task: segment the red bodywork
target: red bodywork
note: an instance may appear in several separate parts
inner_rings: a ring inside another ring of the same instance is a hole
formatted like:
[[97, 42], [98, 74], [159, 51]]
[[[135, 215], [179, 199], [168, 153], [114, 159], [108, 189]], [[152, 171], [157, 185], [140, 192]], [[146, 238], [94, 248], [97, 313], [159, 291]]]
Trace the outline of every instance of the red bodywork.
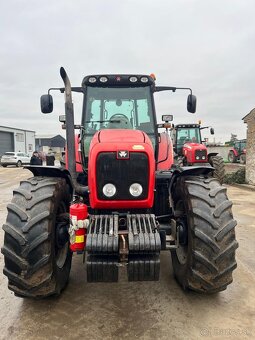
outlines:
[[161, 132], [159, 138], [159, 142], [158, 159], [157, 170], [169, 170], [174, 162], [173, 150], [172, 141], [168, 134], [164, 132], [162, 134]]
[[236, 149], [234, 148], [230, 149], [230, 151], [232, 151], [234, 153], [235, 157], [238, 157], [239, 155]]
[[[207, 158], [207, 149], [205, 145], [197, 143], [185, 143], [183, 146], [183, 157], [184, 155], [188, 163], [204, 163], [208, 161]], [[202, 160], [203, 159], [197, 160], [195, 157], [195, 153], [197, 150], [200, 151], [206, 150], [206, 159]]]
[[233, 152], [236, 158], [237, 157], [238, 157], [243, 154], [246, 154], [246, 148], [243, 149], [240, 154], [239, 154], [237, 149], [233, 148], [231, 148], [230, 151], [234, 151]]
[[[137, 130], [115, 129], [106, 129], [98, 132], [93, 136], [90, 146], [89, 158], [88, 184], [90, 192], [90, 204], [92, 208], [111, 209], [145, 208], [149, 208], [153, 207], [155, 182], [155, 165], [154, 150], [151, 141], [145, 132]], [[131, 152], [143, 152], [147, 154], [149, 165], [149, 172], [148, 195], [146, 199], [140, 200], [101, 200], [97, 197], [96, 182], [97, 184], [96, 171], [96, 164], [97, 158], [100, 152], [108, 152], [112, 151], [115, 152], [125, 150]]]

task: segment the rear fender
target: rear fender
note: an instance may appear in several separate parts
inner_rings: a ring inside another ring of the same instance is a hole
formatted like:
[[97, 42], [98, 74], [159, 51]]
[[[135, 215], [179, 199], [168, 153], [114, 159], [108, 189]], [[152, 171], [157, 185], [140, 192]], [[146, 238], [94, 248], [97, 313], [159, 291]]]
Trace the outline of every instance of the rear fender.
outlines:
[[238, 157], [238, 153], [236, 149], [233, 148], [229, 150], [229, 152], [232, 151], [234, 153], [235, 157]]
[[211, 173], [214, 169], [214, 168], [209, 165], [207, 166], [183, 166], [185, 167], [172, 166], [171, 170], [165, 171], [157, 171], [156, 174], [156, 178], [157, 180], [161, 180], [169, 182], [169, 191], [171, 190], [172, 186], [178, 177], [191, 176], [207, 175]]
[[180, 170], [176, 171], [175, 172], [176, 175], [181, 176], [192, 176], [207, 175], [213, 171], [214, 169], [214, 168], [208, 165], [209, 166], [195, 166], [189, 167], [191, 166], [180, 167]]
[[69, 172], [69, 171], [63, 168], [59, 168], [52, 166], [37, 166], [29, 165], [24, 167], [26, 169], [27, 169], [32, 172], [34, 176], [51, 177], [56, 177], [65, 178], [67, 183], [68, 183], [70, 192], [72, 195], [73, 191], [73, 186], [70, 173]]
[[169, 198], [169, 206], [174, 212], [174, 204], [173, 195], [174, 197], [175, 184], [177, 180], [179, 177], [192, 176], [209, 175], [214, 169], [214, 168], [208, 165], [209, 166], [192, 166], [179, 167], [174, 165], [170, 170], [166, 171], [156, 171], [156, 181], [159, 182], [164, 183], [168, 186]]
[[213, 167], [209, 166], [189, 166], [187, 167], [179, 167], [181, 168], [175, 170], [173, 174], [172, 178], [169, 184], [169, 202], [173, 212], [174, 212], [174, 203], [173, 196], [174, 196], [175, 184], [177, 180], [179, 177], [198, 176], [203, 175], [205, 176], [210, 174], [214, 169]]
[[213, 167], [209, 166], [187, 166], [183, 167], [173, 166], [170, 170], [166, 171], [157, 171], [156, 174], [156, 180], [157, 182], [166, 183], [167, 187], [168, 187], [169, 199], [169, 207], [174, 213], [174, 204], [173, 195], [174, 197], [175, 184], [177, 180], [179, 177], [192, 176], [209, 175], [214, 169]]

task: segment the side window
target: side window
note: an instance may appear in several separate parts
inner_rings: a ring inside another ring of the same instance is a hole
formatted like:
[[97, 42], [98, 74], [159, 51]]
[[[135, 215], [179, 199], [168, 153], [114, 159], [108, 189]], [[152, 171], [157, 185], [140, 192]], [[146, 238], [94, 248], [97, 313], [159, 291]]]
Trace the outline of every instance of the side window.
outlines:
[[100, 123], [97, 121], [100, 121], [100, 108], [101, 110], [100, 100], [93, 100], [92, 98], [90, 105], [90, 112], [88, 112], [88, 117], [87, 117], [90, 122], [86, 124], [86, 126], [88, 130], [88, 132], [95, 130], [99, 130], [98, 129]]
[[185, 140], [188, 139], [188, 131], [185, 129], [180, 129], [178, 130], [177, 139], [177, 143], [180, 144], [184, 144]]
[[153, 132], [153, 124], [151, 120], [151, 116], [149, 114], [149, 110], [148, 103], [147, 99], [140, 99], [138, 100], [137, 101], [137, 112], [138, 128], [146, 132]]

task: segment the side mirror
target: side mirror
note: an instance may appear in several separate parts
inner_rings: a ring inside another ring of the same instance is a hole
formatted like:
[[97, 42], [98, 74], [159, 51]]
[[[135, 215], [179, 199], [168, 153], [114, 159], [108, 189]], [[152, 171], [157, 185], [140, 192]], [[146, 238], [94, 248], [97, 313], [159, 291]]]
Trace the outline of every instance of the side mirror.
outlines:
[[214, 128], [210, 128], [210, 134], [213, 135], [214, 135]]
[[162, 121], [169, 122], [169, 121], [173, 121], [173, 115], [162, 115]]
[[189, 96], [188, 94], [187, 103], [187, 111], [191, 113], [195, 113], [196, 111], [196, 96], [190, 94]]
[[41, 112], [45, 114], [50, 113], [53, 111], [53, 99], [51, 95], [47, 94], [46, 95], [42, 95], [40, 99], [41, 107]]

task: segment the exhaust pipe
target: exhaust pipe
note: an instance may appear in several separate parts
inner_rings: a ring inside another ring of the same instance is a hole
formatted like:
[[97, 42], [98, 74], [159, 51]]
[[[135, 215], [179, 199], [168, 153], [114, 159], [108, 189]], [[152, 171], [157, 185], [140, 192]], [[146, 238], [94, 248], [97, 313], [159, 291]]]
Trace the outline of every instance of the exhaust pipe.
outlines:
[[66, 136], [68, 156], [68, 169], [70, 173], [73, 185], [76, 192], [82, 196], [88, 195], [88, 187], [80, 185], [77, 181], [76, 165], [75, 150], [74, 115], [74, 111], [73, 107], [72, 98], [71, 84], [66, 72], [64, 68], [60, 67], [60, 74], [63, 80], [65, 88], [65, 104], [66, 126]]

